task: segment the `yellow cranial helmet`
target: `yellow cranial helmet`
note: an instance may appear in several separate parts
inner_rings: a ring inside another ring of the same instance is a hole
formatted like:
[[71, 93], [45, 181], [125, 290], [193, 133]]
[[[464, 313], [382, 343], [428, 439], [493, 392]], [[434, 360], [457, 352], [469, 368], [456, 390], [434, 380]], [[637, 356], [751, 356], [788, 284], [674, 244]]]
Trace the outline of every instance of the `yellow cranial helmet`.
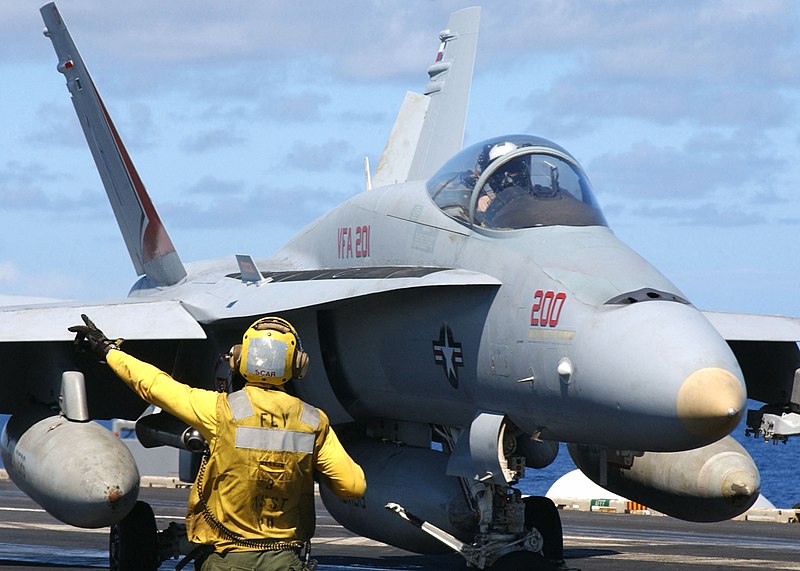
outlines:
[[234, 369], [238, 364], [238, 370], [247, 382], [279, 386], [293, 379], [300, 379], [305, 375], [308, 364], [308, 355], [303, 351], [300, 339], [294, 327], [286, 320], [276, 317], [264, 317], [253, 323], [244, 334], [241, 346], [232, 348]]

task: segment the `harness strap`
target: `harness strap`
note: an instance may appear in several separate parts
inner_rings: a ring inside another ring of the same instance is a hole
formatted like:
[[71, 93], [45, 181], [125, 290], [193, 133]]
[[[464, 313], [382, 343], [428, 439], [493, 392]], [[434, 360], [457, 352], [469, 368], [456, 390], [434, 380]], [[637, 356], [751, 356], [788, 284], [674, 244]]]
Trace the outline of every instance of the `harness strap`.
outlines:
[[175, 567], [176, 571], [181, 571], [190, 561], [199, 560], [209, 555], [215, 551], [214, 546], [207, 544], [201, 544], [192, 549]]

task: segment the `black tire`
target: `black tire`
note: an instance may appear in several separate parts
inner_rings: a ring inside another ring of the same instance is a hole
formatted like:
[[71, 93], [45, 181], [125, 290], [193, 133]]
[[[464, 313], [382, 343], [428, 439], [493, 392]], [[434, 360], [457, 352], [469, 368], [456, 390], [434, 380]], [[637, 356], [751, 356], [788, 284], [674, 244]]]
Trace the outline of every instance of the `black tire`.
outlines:
[[545, 558], [552, 561], [563, 561], [563, 532], [559, 512], [552, 500], [543, 496], [532, 496], [524, 498], [525, 508], [524, 520], [526, 529], [536, 528], [542, 536], [544, 543], [542, 551]]
[[153, 511], [149, 504], [138, 500], [130, 513], [118, 523], [111, 526], [109, 545], [109, 563], [111, 571], [155, 571], [160, 565], [158, 549], [157, 529]]

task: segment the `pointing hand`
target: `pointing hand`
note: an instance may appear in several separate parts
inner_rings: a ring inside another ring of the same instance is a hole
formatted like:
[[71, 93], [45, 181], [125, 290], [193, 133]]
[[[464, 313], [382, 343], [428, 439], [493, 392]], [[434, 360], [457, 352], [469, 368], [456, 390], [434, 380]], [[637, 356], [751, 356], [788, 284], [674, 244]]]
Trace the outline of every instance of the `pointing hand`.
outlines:
[[83, 314], [80, 316], [86, 325], [79, 325], [68, 327], [69, 331], [77, 334], [73, 343], [76, 349], [80, 351], [93, 352], [103, 362], [108, 352], [113, 349], [118, 349], [123, 340], [119, 339], [115, 341], [109, 340], [103, 333], [91, 320], [87, 315]]

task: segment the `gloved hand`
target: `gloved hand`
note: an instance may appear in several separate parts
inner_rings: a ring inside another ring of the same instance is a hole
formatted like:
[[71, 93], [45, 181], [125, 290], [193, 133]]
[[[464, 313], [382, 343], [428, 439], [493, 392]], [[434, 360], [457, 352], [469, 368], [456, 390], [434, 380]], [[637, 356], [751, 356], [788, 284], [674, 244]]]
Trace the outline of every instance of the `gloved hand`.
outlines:
[[80, 316], [86, 325], [79, 325], [68, 327], [69, 331], [77, 334], [73, 343], [76, 348], [81, 351], [93, 352], [103, 362], [108, 352], [113, 349], [118, 349], [123, 341], [121, 338], [114, 341], [108, 339], [98, 327], [91, 321], [87, 315], [83, 314]]

